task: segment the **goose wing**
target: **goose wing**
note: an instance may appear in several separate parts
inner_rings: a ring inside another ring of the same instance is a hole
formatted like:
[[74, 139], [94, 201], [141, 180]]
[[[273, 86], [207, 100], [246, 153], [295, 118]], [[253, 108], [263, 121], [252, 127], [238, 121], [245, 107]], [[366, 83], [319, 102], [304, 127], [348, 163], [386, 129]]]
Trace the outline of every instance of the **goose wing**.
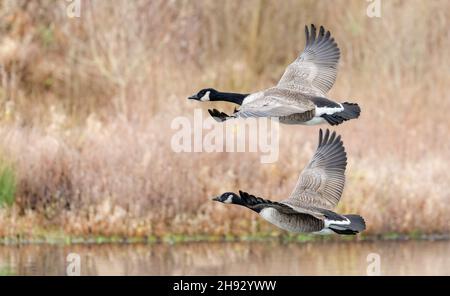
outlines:
[[336, 132], [330, 133], [327, 128], [324, 136], [321, 129], [319, 133], [319, 143], [316, 151], [313, 157], [307, 166], [300, 175], [295, 188], [288, 199], [282, 203], [295, 207], [308, 207], [321, 208], [330, 210], [334, 208], [339, 201], [342, 194], [345, 182], [345, 170], [347, 162], [346, 153], [340, 136], [336, 136]]
[[277, 202], [264, 199], [255, 196], [242, 191], [239, 191], [240, 196], [245, 205], [249, 208], [259, 212], [265, 208], [271, 207], [275, 209], [279, 212], [286, 215], [293, 215], [297, 216], [297, 220], [300, 216], [305, 222], [310, 221], [311, 217], [321, 220], [328, 219], [336, 221], [342, 221], [346, 219], [346, 218], [332, 211], [327, 209], [310, 206], [296, 205], [288, 200], [287, 201]]
[[300, 91], [304, 93], [323, 96], [330, 90], [336, 80], [337, 70], [337, 66], [340, 55], [340, 51], [336, 43], [332, 37], [329, 31], [327, 31], [321, 26], [318, 34], [316, 36], [316, 27], [312, 24], [310, 32], [305, 25], [306, 39], [306, 45], [300, 56], [292, 63], [286, 69], [277, 86], [281, 88], [285, 88]]
[[308, 112], [315, 109], [315, 105], [309, 100], [299, 97], [289, 97], [284, 93], [277, 90], [278, 92], [270, 90], [264, 95], [248, 103], [241, 105], [239, 109], [233, 115], [236, 117], [244, 118], [253, 117], [277, 117], [288, 116], [294, 114]]

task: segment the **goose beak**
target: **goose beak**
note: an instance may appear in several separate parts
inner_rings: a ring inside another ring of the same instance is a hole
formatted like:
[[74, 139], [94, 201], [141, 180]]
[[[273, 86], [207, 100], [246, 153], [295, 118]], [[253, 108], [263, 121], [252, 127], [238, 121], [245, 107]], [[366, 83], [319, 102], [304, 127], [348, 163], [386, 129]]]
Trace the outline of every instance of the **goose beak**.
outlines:
[[187, 98], [189, 99], [193, 99], [198, 100], [198, 97], [196, 93], [195, 95], [193, 95]]
[[210, 200], [214, 201], [219, 201], [219, 197], [215, 197]]

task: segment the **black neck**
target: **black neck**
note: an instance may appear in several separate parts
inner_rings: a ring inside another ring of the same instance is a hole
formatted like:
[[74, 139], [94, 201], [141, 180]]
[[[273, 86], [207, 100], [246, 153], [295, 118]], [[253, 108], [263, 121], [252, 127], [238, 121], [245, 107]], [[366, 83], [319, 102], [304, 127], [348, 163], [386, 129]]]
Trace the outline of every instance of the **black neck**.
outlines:
[[259, 205], [257, 204], [247, 203], [247, 201], [242, 201], [242, 200], [240, 201], [234, 201], [233, 204], [247, 208], [258, 213], [260, 212], [262, 208], [257, 206]]
[[210, 95], [210, 100], [213, 101], [224, 101], [231, 102], [236, 104], [241, 105], [243, 101], [248, 95], [248, 94], [231, 93], [223, 92], [218, 92], [213, 95]]

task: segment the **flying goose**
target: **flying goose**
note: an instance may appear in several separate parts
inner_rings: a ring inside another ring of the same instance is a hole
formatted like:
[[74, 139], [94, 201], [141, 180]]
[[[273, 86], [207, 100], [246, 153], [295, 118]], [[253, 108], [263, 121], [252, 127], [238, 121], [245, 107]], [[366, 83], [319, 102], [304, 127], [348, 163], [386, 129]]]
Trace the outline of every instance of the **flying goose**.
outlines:
[[201, 101], [229, 101], [241, 106], [230, 116], [215, 109], [208, 110], [211, 116], [218, 121], [222, 121], [232, 118], [265, 117], [277, 117], [281, 123], [314, 125], [328, 122], [332, 125], [337, 125], [347, 120], [359, 117], [360, 107], [354, 103], [338, 103], [327, 98], [326, 94], [334, 84], [337, 73], [337, 66], [340, 55], [340, 50], [328, 31], [321, 26], [317, 35], [316, 27], [312, 24], [310, 31], [305, 25], [306, 39], [306, 45], [300, 56], [288, 66], [280, 80], [276, 86], [251, 94], [245, 94], [221, 92], [211, 88], [202, 89], [196, 94], [188, 98]]
[[292, 232], [300, 232], [326, 234], [333, 233], [348, 235], [356, 234], [366, 229], [364, 219], [358, 215], [340, 215], [333, 211], [341, 197], [345, 181], [345, 171], [347, 158], [340, 135], [336, 137], [335, 131], [331, 135], [327, 128], [324, 136], [322, 130], [319, 131], [319, 143], [316, 151], [312, 159], [300, 175], [294, 190], [288, 198], [279, 202], [271, 201], [257, 197], [239, 190], [239, 195], [231, 192], [224, 193], [220, 196], [213, 198], [213, 200], [227, 204], [234, 204], [249, 208], [257, 213], [264, 219], [280, 228]]

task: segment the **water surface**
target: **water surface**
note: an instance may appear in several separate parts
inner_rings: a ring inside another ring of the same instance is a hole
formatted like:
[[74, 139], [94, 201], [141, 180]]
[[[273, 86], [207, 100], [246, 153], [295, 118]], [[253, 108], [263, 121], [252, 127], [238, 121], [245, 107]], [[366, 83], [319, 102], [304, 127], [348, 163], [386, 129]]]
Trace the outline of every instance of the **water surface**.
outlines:
[[159, 244], [113, 244], [91, 245], [44, 245], [0, 246], [0, 275], [65, 275], [67, 266], [66, 258], [69, 253], [76, 253], [80, 255], [80, 269], [82, 275], [366, 275], [368, 265], [367, 258], [370, 253], [379, 254], [381, 275], [450, 275], [450, 241], [393, 241], [355, 242], [323, 242], [301, 243], [255, 242], [221, 243]]

